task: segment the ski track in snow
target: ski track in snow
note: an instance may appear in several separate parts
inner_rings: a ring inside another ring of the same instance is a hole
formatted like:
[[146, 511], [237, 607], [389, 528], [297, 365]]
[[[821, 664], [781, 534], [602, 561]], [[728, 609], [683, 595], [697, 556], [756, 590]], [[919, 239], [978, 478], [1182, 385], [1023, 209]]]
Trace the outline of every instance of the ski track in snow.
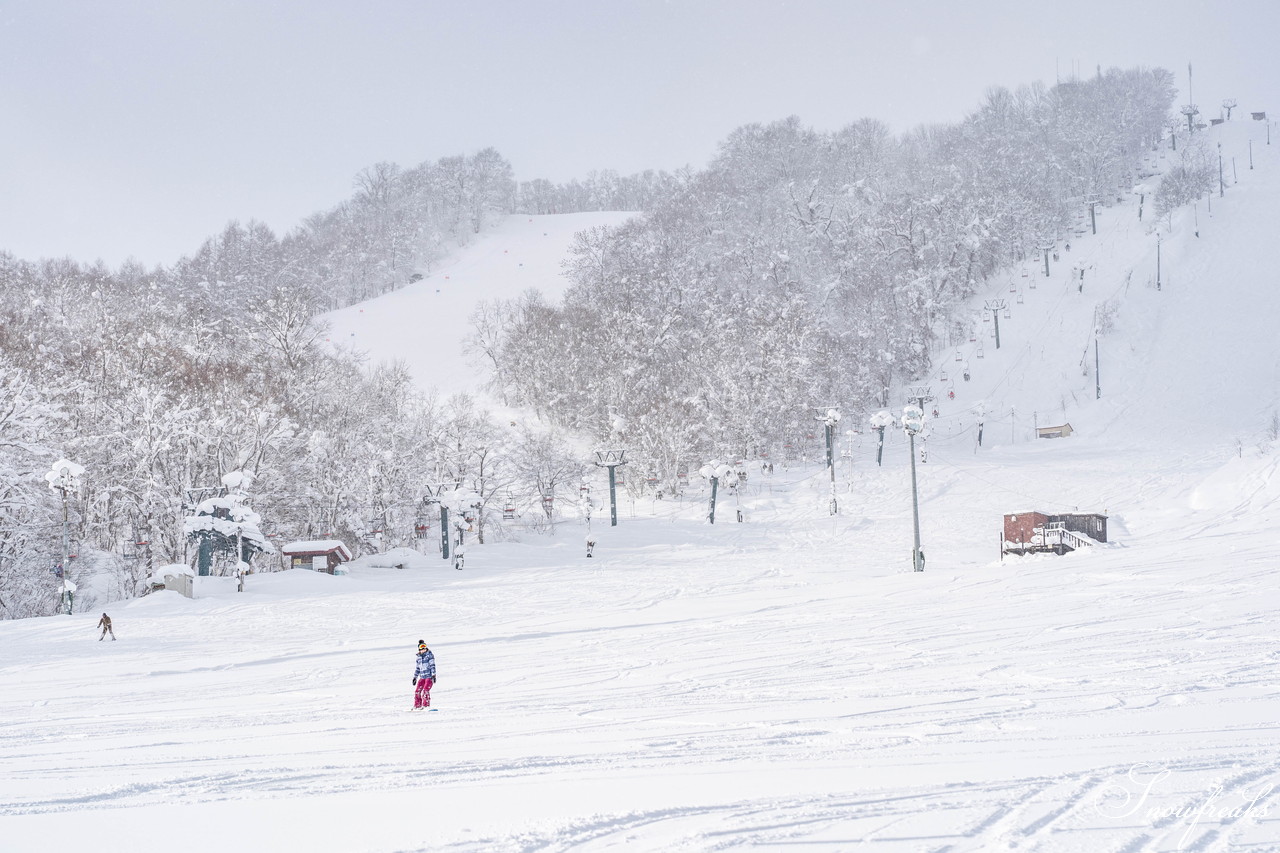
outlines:
[[[919, 471], [925, 573], [910, 571], [911, 516], [905, 439], [891, 430], [878, 468], [873, 433], [837, 468], [840, 515], [827, 516], [828, 471], [785, 459], [722, 499], [716, 525], [705, 523], [707, 490], [692, 483], [681, 499], [624, 499], [617, 529], [595, 519], [596, 556], [584, 560], [581, 524], [469, 550], [466, 571], [355, 568], [347, 578], [299, 572], [252, 576], [242, 596], [211, 585], [193, 602], [167, 592], [111, 607], [119, 642], [94, 643], [96, 613], [0, 624], [0, 849], [220, 850], [251, 837], [250, 849], [413, 851], [723, 850], [1040, 851], [1146, 853], [1280, 850], [1280, 812], [1264, 807], [1280, 778], [1276, 530], [1280, 528], [1280, 459], [1255, 447], [1280, 380], [1272, 335], [1236, 336], [1280, 317], [1280, 298], [1258, 253], [1280, 216], [1277, 154], [1254, 146], [1258, 169], [1226, 195], [1193, 239], [1180, 212], [1164, 242], [1168, 279], [1159, 293], [1148, 282], [1154, 247], [1130, 200], [1104, 210], [1098, 237], [1084, 236], [1033, 292], [1017, 269], [991, 283], [996, 296], [1021, 283], [1025, 300], [1001, 326], [1002, 349], [960, 346], [974, 373], [943, 403]], [[465, 279], [472, 298], [493, 298], [515, 269], [546, 278], [574, 223], [517, 222], [489, 236], [396, 301], [347, 310], [334, 325], [371, 338], [381, 315]], [[1064, 556], [999, 557], [996, 547], [1003, 512], [1076, 508], [1109, 512], [1113, 543]], [[1079, 366], [1095, 305], [1121, 293], [1116, 332], [1104, 336], [1103, 399]], [[442, 680], [432, 692], [439, 714], [409, 714], [413, 645], [424, 636], [436, 652]], [[1047, 412], [1077, 426], [1072, 439], [1032, 441], [1031, 418]], [[1070, 283], [1068, 261], [1095, 265], [1084, 294]], [[1241, 146], [1248, 125], [1224, 128], [1224, 145]], [[973, 411], [989, 406], [981, 450]], [[938, 367], [954, 370], [954, 346], [938, 353]]]

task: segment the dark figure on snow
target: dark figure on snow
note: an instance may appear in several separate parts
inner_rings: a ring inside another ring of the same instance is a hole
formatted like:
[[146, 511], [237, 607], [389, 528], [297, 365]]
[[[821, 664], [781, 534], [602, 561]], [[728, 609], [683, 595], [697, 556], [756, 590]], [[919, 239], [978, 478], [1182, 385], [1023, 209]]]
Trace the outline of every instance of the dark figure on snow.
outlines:
[[104, 612], [97, 626], [102, 629], [102, 633], [100, 637], [100, 642], [107, 636], [108, 632], [114, 642], [116, 639], [112, 627], [112, 622], [109, 616]]
[[430, 708], [430, 691], [436, 679], [436, 669], [434, 656], [423, 640], [419, 640], [415, 671], [413, 682], [416, 686], [414, 698], [414, 710]]

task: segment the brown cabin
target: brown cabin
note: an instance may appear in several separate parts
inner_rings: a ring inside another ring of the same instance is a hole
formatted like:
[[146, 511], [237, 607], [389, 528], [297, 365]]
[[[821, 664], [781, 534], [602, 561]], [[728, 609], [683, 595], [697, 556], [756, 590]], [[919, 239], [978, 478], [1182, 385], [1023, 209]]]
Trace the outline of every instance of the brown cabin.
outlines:
[[1069, 423], [1058, 426], [1037, 427], [1037, 438], [1055, 438], [1068, 437], [1073, 434], [1073, 429]]
[[1001, 556], [1007, 553], [1050, 552], [1061, 554], [1089, 545], [1107, 542], [1107, 516], [1099, 513], [1065, 513], [1053, 514], [1031, 511], [1004, 515], [1004, 527], [1001, 544]]
[[333, 574], [339, 565], [352, 560], [352, 553], [341, 540], [319, 540], [317, 541], [304, 541], [289, 543], [280, 549], [289, 562], [289, 567], [296, 569], [308, 569]]

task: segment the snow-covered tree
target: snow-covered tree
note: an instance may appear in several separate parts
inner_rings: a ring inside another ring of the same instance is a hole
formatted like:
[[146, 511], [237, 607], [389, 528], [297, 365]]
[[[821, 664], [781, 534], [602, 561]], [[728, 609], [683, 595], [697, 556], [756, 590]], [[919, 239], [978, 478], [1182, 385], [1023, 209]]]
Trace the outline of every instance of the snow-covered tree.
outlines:
[[183, 522], [184, 535], [197, 546], [193, 564], [201, 575], [235, 573], [241, 569], [241, 564], [249, 564], [256, 554], [275, 551], [261, 530], [262, 517], [247, 505], [248, 495], [242, 490], [253, 479], [243, 471], [234, 471], [223, 478], [223, 485], [229, 490], [226, 495], [207, 498], [199, 503]]
[[49, 569], [59, 561], [61, 528], [58, 508], [42, 477], [51, 454], [42, 441], [58, 429], [61, 413], [41, 400], [29, 377], [23, 371], [8, 365], [0, 353], [0, 619], [56, 613], [58, 598]]

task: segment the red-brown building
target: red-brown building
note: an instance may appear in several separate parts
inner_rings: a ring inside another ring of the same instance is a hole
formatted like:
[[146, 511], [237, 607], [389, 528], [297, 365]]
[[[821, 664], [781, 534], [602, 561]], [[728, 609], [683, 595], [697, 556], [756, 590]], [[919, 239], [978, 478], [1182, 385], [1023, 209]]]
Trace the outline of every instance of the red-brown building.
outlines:
[[1062, 554], [1083, 546], [1107, 542], [1107, 516], [1099, 513], [1071, 513], [1049, 514], [1035, 511], [1005, 514], [1001, 550], [1001, 554], [1049, 551]]
[[352, 559], [352, 553], [341, 540], [296, 541], [282, 547], [281, 551], [289, 561], [290, 568], [304, 568], [334, 574], [337, 566]]
[[1012, 545], [1031, 544], [1038, 531], [1044, 527], [1048, 520], [1047, 514], [1035, 511], [1008, 514], [1004, 515], [1004, 533], [1003, 537], [1006, 550]]

